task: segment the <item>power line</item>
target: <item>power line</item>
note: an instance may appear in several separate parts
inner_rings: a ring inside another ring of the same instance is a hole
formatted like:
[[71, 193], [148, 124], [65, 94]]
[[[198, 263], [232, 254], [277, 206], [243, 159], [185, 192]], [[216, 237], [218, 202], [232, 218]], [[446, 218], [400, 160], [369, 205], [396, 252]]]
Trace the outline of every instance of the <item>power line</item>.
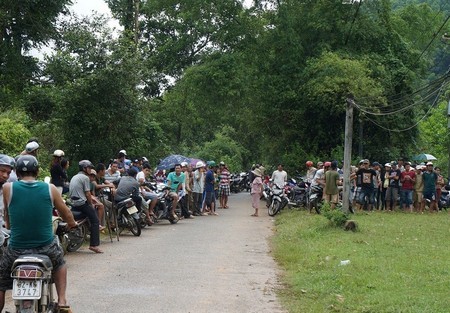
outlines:
[[420, 59], [428, 49], [436, 38], [439, 33], [443, 28], [447, 22], [450, 18], [450, 14], [445, 20], [438, 30], [438, 31], [434, 33], [433, 37], [430, 41], [426, 47], [422, 52], [415, 62], [418, 62]]
[[377, 126], [381, 128], [390, 132], [402, 132], [410, 130], [414, 128], [428, 116], [433, 108], [435, 107], [442, 93], [443, 89], [447, 84], [448, 86], [448, 82], [444, 82], [441, 86], [437, 95], [434, 101], [425, 114], [415, 123], [411, 126], [403, 129], [393, 129], [386, 127], [375, 121], [369, 117], [363, 112], [363, 115], [371, 122]]

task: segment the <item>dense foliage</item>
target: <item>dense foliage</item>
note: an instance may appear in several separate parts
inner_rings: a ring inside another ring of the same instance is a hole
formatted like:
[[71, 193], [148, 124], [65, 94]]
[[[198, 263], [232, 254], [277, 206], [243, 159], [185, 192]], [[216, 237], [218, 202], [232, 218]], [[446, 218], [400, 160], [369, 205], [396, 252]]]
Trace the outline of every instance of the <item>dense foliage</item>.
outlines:
[[[110, 30], [104, 17], [80, 18], [67, 14], [70, 0], [49, 2], [41, 1], [3, 1], [0, 5], [0, 24], [2, 28], [0, 47], [0, 128], [12, 130], [2, 134], [0, 150], [12, 154], [19, 153], [29, 135], [39, 137], [46, 152], [61, 148], [74, 160], [85, 158], [106, 162], [121, 149], [126, 149], [131, 156], [147, 156], [153, 164], [169, 153], [179, 153], [194, 157], [227, 161], [235, 172], [244, 169], [253, 163], [262, 162], [269, 165], [284, 161], [289, 171], [300, 170], [306, 159], [343, 159], [345, 106], [347, 97], [352, 95], [363, 110], [355, 108], [353, 156], [386, 161], [402, 156], [408, 158], [422, 152], [438, 154], [444, 168], [447, 162], [445, 152], [439, 145], [447, 145], [448, 131], [445, 124], [439, 130], [440, 137], [429, 131], [430, 120], [439, 128], [444, 118], [433, 117], [438, 110], [428, 111], [430, 106], [444, 99], [449, 44], [441, 40], [441, 35], [450, 30], [450, 23], [444, 23], [450, 11], [445, 1], [342, 1], [314, 0], [255, 1], [247, 8], [238, 0], [186, 0], [182, 1], [108, 0], [112, 13], [124, 27], [122, 31]], [[41, 63], [27, 52], [31, 49], [51, 42], [55, 48]], [[376, 114], [391, 109], [394, 104], [396, 109], [410, 105], [411, 109], [394, 114]], [[428, 112], [430, 119], [416, 124]], [[426, 85], [428, 93], [416, 92]]]

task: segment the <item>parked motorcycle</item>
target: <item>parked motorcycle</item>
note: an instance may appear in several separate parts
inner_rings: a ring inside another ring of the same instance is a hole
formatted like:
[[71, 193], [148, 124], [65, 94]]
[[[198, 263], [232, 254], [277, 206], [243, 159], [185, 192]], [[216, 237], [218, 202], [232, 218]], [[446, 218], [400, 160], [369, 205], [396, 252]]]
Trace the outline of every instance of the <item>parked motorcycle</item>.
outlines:
[[52, 276], [52, 262], [48, 256], [40, 254], [27, 254], [21, 256], [15, 260], [12, 267], [11, 276], [13, 279], [12, 297], [15, 303], [17, 313], [43, 313], [56, 312], [57, 304], [55, 298]]
[[131, 197], [116, 203], [114, 207], [117, 213], [117, 225], [119, 233], [126, 229], [127, 229], [135, 236], [141, 236], [141, 231], [140, 218], [138, 213], [139, 211]]
[[272, 188], [270, 188], [269, 195], [270, 203], [268, 207], [268, 212], [269, 216], [274, 216], [278, 213], [288, 204], [289, 200], [287, 196], [284, 191], [284, 188], [276, 184], [273, 184]]
[[240, 175], [241, 174], [231, 174], [230, 177], [230, 192], [234, 193], [238, 193], [242, 191], [240, 185], [240, 183], [242, 179]]
[[319, 214], [321, 213], [320, 208], [322, 204], [323, 200], [323, 189], [320, 185], [310, 186], [309, 199], [309, 208], [310, 214], [314, 208], [315, 209], [316, 213]]
[[154, 209], [155, 216], [155, 222], [159, 222], [159, 220], [168, 220], [172, 224], [176, 224], [179, 220], [180, 215], [181, 217], [181, 204], [177, 205], [176, 213], [176, 217], [170, 213], [170, 209], [172, 205], [172, 200], [169, 195], [170, 191], [170, 187], [166, 184], [160, 182], [156, 183], [157, 182], [153, 182], [148, 185], [158, 196], [158, 201]]
[[288, 181], [287, 185], [287, 194], [289, 198], [289, 203], [288, 205], [296, 207], [308, 207], [309, 201], [308, 192], [309, 194], [309, 184], [307, 183], [301, 178], [297, 181], [296, 179], [292, 178], [291, 177]]

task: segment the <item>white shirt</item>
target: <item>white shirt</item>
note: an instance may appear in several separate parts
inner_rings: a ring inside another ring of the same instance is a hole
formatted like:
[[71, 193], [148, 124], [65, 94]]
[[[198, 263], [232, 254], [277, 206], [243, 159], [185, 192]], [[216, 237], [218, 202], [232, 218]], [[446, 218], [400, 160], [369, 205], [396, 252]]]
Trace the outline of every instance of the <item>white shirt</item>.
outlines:
[[325, 175], [324, 169], [320, 169], [318, 170], [317, 170], [311, 184], [311, 186], [315, 186], [319, 185], [318, 179], [319, 180], [324, 179]]
[[274, 184], [276, 184], [281, 187], [284, 186], [287, 180], [287, 175], [286, 171], [282, 170], [282, 171], [277, 170], [273, 172], [272, 176], [272, 180]]

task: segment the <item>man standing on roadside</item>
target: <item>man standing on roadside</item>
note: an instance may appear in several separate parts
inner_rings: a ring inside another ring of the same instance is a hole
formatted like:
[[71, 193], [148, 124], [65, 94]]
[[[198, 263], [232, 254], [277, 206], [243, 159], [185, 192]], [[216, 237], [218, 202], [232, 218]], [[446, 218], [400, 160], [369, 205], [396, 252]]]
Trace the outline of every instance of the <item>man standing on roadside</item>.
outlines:
[[358, 205], [360, 211], [362, 206], [365, 202], [367, 196], [368, 200], [368, 211], [371, 211], [374, 203], [374, 179], [376, 179], [376, 174], [375, 170], [369, 168], [370, 164], [369, 159], [363, 159], [363, 165], [356, 173], [357, 178], [361, 183], [361, 191], [359, 195]]
[[206, 172], [205, 179], [205, 202], [206, 208], [210, 210], [209, 215], [218, 215], [215, 211], [215, 202], [214, 183], [215, 179], [214, 175], [214, 171], [216, 167], [216, 163], [213, 161], [208, 161], [207, 166], [208, 164], [208, 171]]
[[271, 178], [273, 183], [279, 186], [280, 187], [284, 187], [287, 181], [287, 172], [283, 170], [283, 164], [279, 163], [281, 164], [278, 164], [277, 170], [274, 171]]
[[412, 213], [413, 211], [413, 194], [414, 186], [416, 178], [415, 172], [411, 169], [411, 163], [407, 161], [404, 165], [404, 170], [405, 171], [401, 172], [401, 176], [400, 180], [402, 185], [401, 186], [401, 190], [402, 195], [401, 197], [402, 201], [402, 205], [404, 212], [408, 208]]
[[331, 169], [325, 173], [325, 202], [330, 203], [331, 201], [331, 209], [335, 209], [337, 202], [338, 204], [339, 198], [339, 192], [338, 185], [340, 185], [340, 177], [338, 172], [337, 171], [337, 161], [332, 161], [331, 164]]
[[430, 203], [429, 209], [431, 213], [438, 210], [436, 202], [436, 185], [438, 177], [437, 173], [433, 169], [433, 163], [429, 161], [426, 165], [426, 171], [422, 175], [424, 187], [422, 204], [421, 208], [421, 212], [423, 212], [425, 207], [425, 202], [428, 200]]

